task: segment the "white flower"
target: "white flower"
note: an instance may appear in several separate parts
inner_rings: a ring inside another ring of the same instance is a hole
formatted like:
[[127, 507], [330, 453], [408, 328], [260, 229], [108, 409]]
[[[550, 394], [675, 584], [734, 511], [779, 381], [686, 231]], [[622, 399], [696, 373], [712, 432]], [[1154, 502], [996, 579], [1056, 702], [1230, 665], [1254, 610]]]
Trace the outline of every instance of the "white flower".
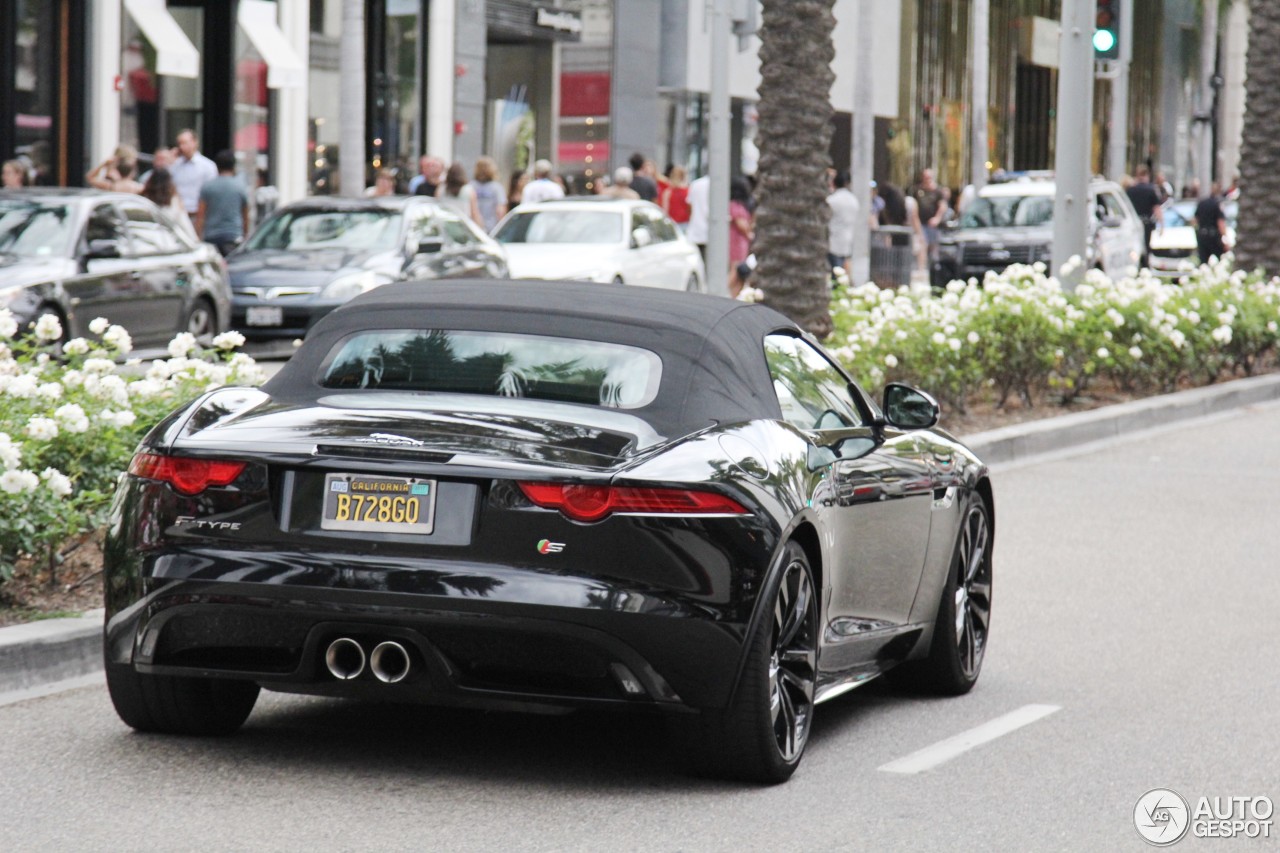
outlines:
[[5, 339], [12, 339], [17, 333], [18, 329], [18, 325], [11, 312], [8, 308], [0, 309], [0, 338]]
[[5, 390], [8, 395], [14, 397], [21, 399], [28, 399], [35, 395], [38, 387], [38, 383], [35, 377], [29, 374], [23, 374], [12, 379]]
[[1110, 357], [1110, 351], [1105, 347], [1100, 347], [1096, 353], [1098, 358], [1106, 359], [1106, 358]]
[[107, 400], [119, 406], [127, 406], [129, 397], [127, 386], [124, 380], [118, 376], [112, 375], [103, 377], [98, 383], [96, 388], [89, 389], [89, 383], [86, 381], [86, 390], [90, 390], [91, 395], [98, 399]]
[[82, 433], [87, 431], [89, 426], [88, 417], [80, 405], [73, 403], [69, 403], [58, 408], [54, 413], [54, 418], [61, 424], [63, 429], [69, 433]]
[[1233, 335], [1232, 327], [1229, 325], [1222, 325], [1213, 330], [1211, 335], [1214, 340], [1223, 345], [1228, 344], [1232, 341]]
[[79, 337], [69, 340], [63, 347], [64, 354], [72, 356], [79, 356], [87, 354], [89, 350], [89, 344], [84, 338]]
[[73, 488], [70, 478], [56, 469], [49, 467], [44, 470], [41, 475], [41, 479], [45, 480], [48, 488], [55, 496], [62, 497], [68, 496], [73, 492]]
[[58, 426], [55, 420], [45, 417], [38, 416], [30, 418], [26, 427], [26, 434], [31, 438], [40, 441], [50, 441], [58, 436]]
[[17, 494], [28, 491], [32, 491], [39, 485], [39, 478], [33, 472], [25, 470], [9, 470], [0, 475], [0, 489], [9, 494]]
[[932, 342], [937, 345], [940, 346], [946, 345], [947, 341], [945, 334], [939, 331], [932, 334]]
[[292, 345], [295, 349], [301, 347], [303, 342], [302, 339], [293, 339]]
[[1143, 355], [1143, 351], [1137, 346], [1132, 346], [1128, 351], [1129, 355], [1136, 360], [1140, 360]]
[[[232, 330], [223, 333], [217, 336], [212, 339], [212, 345], [216, 348], [222, 350], [229, 350], [237, 348], [245, 343], [245, 337], [237, 331]], [[750, 300], [751, 301], [760, 301], [755, 299]]]
[[885, 356], [884, 362], [887, 367], [891, 368], [895, 368], [898, 366], [899, 362], [897, 358], [894, 354], [889, 354]]
[[962, 345], [960, 340], [956, 338], [950, 338], [947, 343], [949, 347], [952, 351], [957, 352], [960, 350]]
[[19, 446], [12, 444], [11, 440], [8, 434], [0, 432], [0, 461], [6, 469], [16, 468], [20, 464], [21, 458], [21, 450]]
[[55, 341], [62, 337], [63, 331], [61, 324], [57, 316], [50, 314], [45, 314], [40, 316], [35, 325], [34, 332], [36, 337], [39, 341], [46, 342]]
[[981, 339], [979, 334], [975, 331], [970, 331], [967, 336], [968, 342], [972, 345], [976, 345]]
[[109, 329], [109, 321], [103, 317], [97, 317], [89, 323], [88, 328], [91, 333], [97, 335], [102, 335]]
[[111, 325], [102, 337], [104, 343], [111, 347], [122, 356], [132, 351], [132, 342], [131, 337], [127, 331], [121, 326], [117, 325]]
[[61, 399], [63, 392], [63, 386], [56, 382], [49, 382], [40, 385], [36, 391], [39, 396], [48, 400], [56, 400]]
[[77, 370], [69, 370], [62, 376], [62, 384], [67, 388], [73, 389], [79, 387], [83, 384], [85, 377], [81, 371]]
[[100, 420], [110, 425], [123, 428], [131, 426], [136, 420], [136, 416], [132, 411], [126, 410], [118, 412], [114, 412], [110, 410], [105, 410], [99, 416]]
[[1273, 321], [1269, 321], [1266, 326], [1268, 332], [1274, 334], [1278, 331], [1278, 327], [1277, 322]]
[[186, 332], [182, 332], [175, 336], [170, 342], [168, 346], [168, 351], [173, 358], [181, 358], [188, 355], [197, 348], [197, 341], [193, 334]]
[[105, 375], [113, 373], [116, 368], [115, 362], [107, 358], [90, 358], [85, 361], [83, 368], [84, 372], [91, 375]]

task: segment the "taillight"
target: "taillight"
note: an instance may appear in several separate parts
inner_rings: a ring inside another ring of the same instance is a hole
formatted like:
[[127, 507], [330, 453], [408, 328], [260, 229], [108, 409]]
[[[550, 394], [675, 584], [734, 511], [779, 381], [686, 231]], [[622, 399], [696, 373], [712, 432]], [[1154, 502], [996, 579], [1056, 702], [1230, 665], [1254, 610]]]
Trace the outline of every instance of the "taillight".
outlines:
[[225, 486], [237, 479], [246, 466], [246, 462], [166, 456], [142, 452], [134, 455], [127, 472], [138, 477], [166, 482], [181, 494], [195, 495], [212, 486]]
[[598, 521], [612, 514], [665, 514], [710, 516], [745, 515], [749, 512], [737, 501], [718, 493], [685, 489], [634, 487], [535, 482], [518, 482], [519, 487], [529, 500], [539, 507], [558, 510], [570, 519], [586, 522]]

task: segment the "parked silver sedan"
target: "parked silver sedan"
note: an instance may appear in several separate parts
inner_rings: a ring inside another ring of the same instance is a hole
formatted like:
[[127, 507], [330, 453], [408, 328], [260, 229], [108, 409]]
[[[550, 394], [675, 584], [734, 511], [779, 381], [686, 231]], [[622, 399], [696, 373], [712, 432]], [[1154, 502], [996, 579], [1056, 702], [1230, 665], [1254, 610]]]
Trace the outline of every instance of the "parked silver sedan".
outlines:
[[646, 201], [583, 197], [521, 205], [513, 210], [495, 228], [492, 235], [506, 248], [511, 278], [554, 280], [575, 280], [636, 285], [676, 290], [703, 291], [705, 275], [701, 254], [660, 207]]

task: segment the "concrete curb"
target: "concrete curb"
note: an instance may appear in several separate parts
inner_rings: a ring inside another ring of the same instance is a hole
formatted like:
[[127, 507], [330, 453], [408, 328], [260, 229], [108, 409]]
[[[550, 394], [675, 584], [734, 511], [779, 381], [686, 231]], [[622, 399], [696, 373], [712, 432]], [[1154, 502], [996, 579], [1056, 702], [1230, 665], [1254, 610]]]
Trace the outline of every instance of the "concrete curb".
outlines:
[[[1219, 414], [1254, 404], [1280, 400], [1280, 374], [1271, 374], [1045, 419], [966, 436], [962, 439], [990, 466], [1029, 461], [1034, 458], [1185, 421]], [[101, 671], [102, 609], [75, 618], [53, 619], [0, 629], [0, 694], [28, 691], [62, 680], [75, 687], [85, 675]]]
[[0, 629], [0, 694], [29, 689], [53, 682], [79, 677], [102, 669], [102, 634], [104, 610], [98, 609], [77, 617], [42, 620]]
[[962, 437], [963, 441], [990, 466], [1026, 461], [1040, 456], [1197, 418], [1205, 417], [1256, 404], [1280, 399], [1280, 374], [1269, 374], [1204, 387], [1006, 427]]

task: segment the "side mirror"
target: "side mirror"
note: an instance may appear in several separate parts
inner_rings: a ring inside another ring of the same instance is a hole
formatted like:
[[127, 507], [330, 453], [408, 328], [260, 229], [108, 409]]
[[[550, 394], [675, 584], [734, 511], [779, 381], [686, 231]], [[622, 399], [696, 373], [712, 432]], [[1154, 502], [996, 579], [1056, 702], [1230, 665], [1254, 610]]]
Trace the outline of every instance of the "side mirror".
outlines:
[[439, 253], [443, 250], [444, 242], [441, 238], [427, 238], [420, 241], [417, 245], [415, 254], [434, 254]]
[[652, 236], [647, 228], [640, 227], [633, 230], [632, 235], [632, 248], [643, 248], [649, 246], [652, 242]]
[[117, 258], [121, 257], [119, 242], [114, 239], [95, 239], [89, 241], [88, 247], [85, 256], [86, 260]]
[[1119, 217], [1111, 216], [1104, 216], [1101, 220], [1101, 227], [1111, 229], [1118, 228], [1123, 224], [1121, 219]]
[[908, 385], [897, 383], [890, 383], [885, 387], [883, 408], [886, 422], [890, 425], [904, 430], [926, 429], [936, 425], [940, 416], [940, 408], [937, 402], [929, 395]]

